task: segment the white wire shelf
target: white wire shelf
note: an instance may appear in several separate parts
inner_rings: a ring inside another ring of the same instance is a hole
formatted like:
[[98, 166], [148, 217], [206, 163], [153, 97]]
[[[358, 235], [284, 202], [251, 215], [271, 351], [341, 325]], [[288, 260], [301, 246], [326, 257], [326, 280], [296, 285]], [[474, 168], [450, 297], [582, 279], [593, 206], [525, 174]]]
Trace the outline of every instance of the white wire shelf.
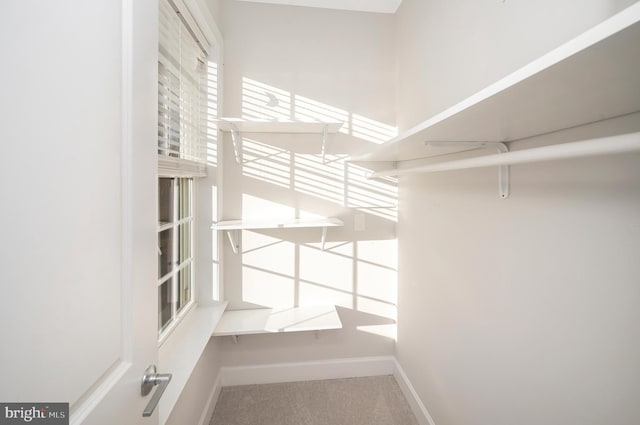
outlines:
[[239, 232], [243, 230], [280, 229], [309, 228], [322, 228], [321, 243], [323, 251], [326, 243], [327, 229], [330, 227], [339, 227], [344, 226], [344, 222], [340, 219], [336, 217], [326, 217], [324, 218], [296, 219], [280, 219], [258, 220], [231, 220], [221, 221], [213, 225], [212, 229], [226, 232], [234, 253], [237, 254], [240, 249], [240, 243]]
[[322, 134], [326, 127], [328, 133], [337, 133], [342, 126], [343, 122], [300, 121], [276, 120], [278, 121], [260, 120], [249, 120], [238, 118], [219, 118], [217, 123], [220, 130], [229, 132], [235, 130], [246, 133], [287, 133], [310, 134]]
[[259, 220], [235, 220], [221, 221], [213, 225], [212, 229], [221, 230], [244, 230], [267, 229], [290, 228], [302, 228], [325, 227], [337, 227], [345, 225], [343, 221], [335, 217], [329, 217], [325, 218], [303, 219], [281, 219]]
[[242, 147], [243, 141], [240, 133], [262, 133], [317, 134], [321, 135], [321, 152], [323, 164], [325, 162], [326, 150], [328, 142], [328, 134], [337, 133], [342, 126], [343, 122], [301, 121], [275, 120], [250, 120], [238, 118], [221, 118], [216, 120], [219, 130], [230, 132], [233, 145], [236, 163], [242, 164]]
[[236, 341], [235, 337], [242, 335], [291, 332], [316, 331], [342, 328], [341, 320], [334, 306], [305, 306], [280, 309], [273, 309], [267, 308], [263, 309], [229, 310], [224, 313], [213, 333], [214, 336], [233, 336]]
[[[636, 3], [570, 41], [466, 99], [368, 152], [352, 157], [352, 161], [384, 161], [397, 162], [428, 157], [469, 149], [454, 145], [447, 147], [447, 142], [509, 142], [591, 123], [640, 111], [640, 3]], [[437, 149], [426, 145], [434, 142], [438, 144]]]

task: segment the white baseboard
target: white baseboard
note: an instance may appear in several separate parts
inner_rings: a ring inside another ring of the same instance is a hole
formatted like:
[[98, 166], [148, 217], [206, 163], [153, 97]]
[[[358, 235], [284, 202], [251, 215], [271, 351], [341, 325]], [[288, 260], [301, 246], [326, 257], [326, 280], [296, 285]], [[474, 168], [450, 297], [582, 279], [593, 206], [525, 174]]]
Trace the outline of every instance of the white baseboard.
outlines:
[[202, 414], [199, 421], [198, 420], [198, 425], [208, 425], [210, 422], [219, 396], [222, 389], [222, 373], [223, 372], [219, 371], [217, 378], [214, 384]]
[[386, 357], [370, 357], [335, 359], [320, 361], [247, 366], [223, 367], [221, 371], [222, 377], [222, 386], [228, 386], [288, 382], [357, 377], [387, 375], [393, 375], [395, 368], [395, 360], [392, 356]]
[[[221, 368], [205, 417], [210, 420], [218, 396], [222, 386], [230, 386], [290, 382], [387, 375], [393, 375], [420, 425], [436, 425], [411, 383], [394, 356], [380, 356], [378, 357], [369, 357], [334, 359], [321, 361], [244, 366], [226, 367]], [[199, 425], [205, 425], [206, 422], [201, 421]]]
[[433, 419], [422, 402], [414, 388], [400, 365], [395, 358], [393, 358], [394, 364], [394, 370], [393, 374], [410, 406], [417, 420], [420, 425], [436, 425]]

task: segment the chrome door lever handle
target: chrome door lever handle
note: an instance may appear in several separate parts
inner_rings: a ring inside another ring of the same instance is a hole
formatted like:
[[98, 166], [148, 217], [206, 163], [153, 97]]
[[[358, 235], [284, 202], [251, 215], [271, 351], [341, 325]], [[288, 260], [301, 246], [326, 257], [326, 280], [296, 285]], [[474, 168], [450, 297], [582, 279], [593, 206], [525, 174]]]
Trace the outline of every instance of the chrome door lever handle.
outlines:
[[150, 365], [145, 371], [142, 381], [141, 388], [141, 395], [145, 396], [149, 394], [154, 386], [159, 385], [143, 412], [143, 417], [147, 417], [151, 416], [167, 386], [172, 378], [172, 374], [158, 374], [155, 365]]

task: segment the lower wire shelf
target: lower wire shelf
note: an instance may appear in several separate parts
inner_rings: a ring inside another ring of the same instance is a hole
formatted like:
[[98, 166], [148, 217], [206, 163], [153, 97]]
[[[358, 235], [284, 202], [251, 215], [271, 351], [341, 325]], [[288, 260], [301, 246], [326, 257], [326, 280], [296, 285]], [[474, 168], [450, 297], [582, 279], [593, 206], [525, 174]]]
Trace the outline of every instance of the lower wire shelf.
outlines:
[[243, 310], [231, 310], [225, 311], [212, 336], [232, 336], [237, 343], [237, 336], [256, 334], [294, 332], [327, 330], [343, 328], [335, 306], [302, 306], [304, 307], [251, 309]]

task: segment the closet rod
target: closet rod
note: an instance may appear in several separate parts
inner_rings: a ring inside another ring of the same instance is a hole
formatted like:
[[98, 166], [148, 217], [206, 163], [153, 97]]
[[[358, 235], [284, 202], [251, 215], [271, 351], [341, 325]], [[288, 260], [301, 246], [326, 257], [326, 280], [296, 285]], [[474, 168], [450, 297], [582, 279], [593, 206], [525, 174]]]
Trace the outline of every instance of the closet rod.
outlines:
[[640, 132], [599, 138], [582, 141], [566, 143], [503, 153], [482, 156], [471, 158], [441, 162], [419, 166], [386, 170], [372, 173], [369, 178], [388, 176], [395, 176], [413, 173], [423, 173], [484, 167], [504, 165], [510, 165], [533, 162], [557, 160], [572, 158], [640, 151]]

